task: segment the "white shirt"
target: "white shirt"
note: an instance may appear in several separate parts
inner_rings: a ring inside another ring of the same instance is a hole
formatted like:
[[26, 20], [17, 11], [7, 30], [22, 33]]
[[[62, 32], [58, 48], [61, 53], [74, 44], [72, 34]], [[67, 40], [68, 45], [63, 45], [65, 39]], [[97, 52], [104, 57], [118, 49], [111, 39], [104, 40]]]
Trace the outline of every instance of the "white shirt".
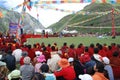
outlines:
[[61, 61], [61, 57], [57, 54], [53, 54], [55, 55], [51, 55], [51, 59], [48, 59], [47, 64], [48, 64], [51, 71], [53, 72], [59, 69], [58, 62], [60, 59]]
[[21, 60], [20, 59], [22, 56], [22, 50], [20, 49], [15, 49], [12, 53], [13, 56], [15, 56], [17, 62]]

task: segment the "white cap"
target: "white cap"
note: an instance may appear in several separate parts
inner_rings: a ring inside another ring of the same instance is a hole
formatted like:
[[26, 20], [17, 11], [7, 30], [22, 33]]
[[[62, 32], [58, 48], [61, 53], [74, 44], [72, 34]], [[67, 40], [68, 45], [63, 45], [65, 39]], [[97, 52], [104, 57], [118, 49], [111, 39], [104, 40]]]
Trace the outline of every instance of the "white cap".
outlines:
[[38, 51], [35, 51], [35, 55], [38, 56], [42, 55], [42, 52]]
[[93, 57], [98, 61], [102, 62], [102, 57], [98, 54], [93, 54]]
[[102, 59], [105, 64], [109, 64], [110, 62], [110, 61], [107, 57], [103, 57]]
[[86, 74], [82, 74], [84, 75], [79, 75], [79, 79], [84, 80], [93, 80], [91, 76], [92, 75]]
[[74, 60], [74, 58], [70, 57], [69, 59], [68, 57], [68, 62], [73, 62]]

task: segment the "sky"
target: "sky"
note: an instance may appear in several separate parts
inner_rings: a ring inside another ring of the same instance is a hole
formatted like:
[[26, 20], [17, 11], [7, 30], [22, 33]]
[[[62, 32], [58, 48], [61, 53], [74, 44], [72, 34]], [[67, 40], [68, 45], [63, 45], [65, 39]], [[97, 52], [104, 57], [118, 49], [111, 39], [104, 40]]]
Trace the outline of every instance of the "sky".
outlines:
[[[38, 8], [34, 7], [33, 6], [30, 12], [27, 8], [26, 12], [30, 13], [29, 14], [37, 19], [37, 12], [39, 15], [39, 20], [42, 25], [47, 28], [49, 26], [52, 24], [57, 22], [65, 16], [73, 13], [71, 12], [67, 12], [57, 11], [53, 9], [45, 8], [41, 8], [38, 6]], [[60, 4], [48, 4], [44, 6], [52, 7], [60, 9], [74, 11], [75, 12], [79, 11], [85, 7], [85, 6], [89, 4], [90, 3], [64, 3]], [[5, 8], [9, 9], [13, 8], [22, 3], [23, 3], [24, 0], [0, 0], [0, 6], [4, 7]], [[22, 11], [22, 7], [19, 8], [14, 11], [22, 12], [20, 11]], [[37, 1], [35, 0], [30, 0], [33, 1]], [[44, 4], [40, 4], [38, 5], [43, 5]]]

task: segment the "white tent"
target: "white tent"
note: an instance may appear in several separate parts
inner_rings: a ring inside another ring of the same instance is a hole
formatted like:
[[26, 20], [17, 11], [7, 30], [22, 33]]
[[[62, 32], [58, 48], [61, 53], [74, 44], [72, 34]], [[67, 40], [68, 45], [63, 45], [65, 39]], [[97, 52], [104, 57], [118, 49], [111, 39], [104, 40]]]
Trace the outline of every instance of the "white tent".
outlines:
[[43, 30], [45, 30], [45, 32], [52, 33], [53, 33], [52, 29], [36, 29], [33, 31], [36, 33], [42, 33]]
[[78, 31], [74, 30], [70, 31], [64, 30], [62, 32], [63, 34], [72, 33], [78, 33]]

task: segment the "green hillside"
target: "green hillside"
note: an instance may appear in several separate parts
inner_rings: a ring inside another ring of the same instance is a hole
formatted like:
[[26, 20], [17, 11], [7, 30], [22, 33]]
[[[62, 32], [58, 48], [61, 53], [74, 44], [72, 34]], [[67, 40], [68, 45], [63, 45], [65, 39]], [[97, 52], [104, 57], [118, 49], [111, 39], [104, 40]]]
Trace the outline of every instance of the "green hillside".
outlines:
[[119, 32], [120, 32], [120, 5], [118, 4], [110, 5], [112, 4], [100, 3], [93, 3], [91, 4], [86, 6], [83, 10], [78, 12], [75, 14], [73, 14], [66, 16], [63, 18], [58, 22], [50, 26], [49, 28], [51, 28], [55, 31], [53, 32], [58, 32], [62, 30], [67, 27], [67, 29], [74, 30], [72, 29], [76, 29], [77, 31], [86, 33], [87, 32], [99, 32], [99, 31], [103, 33], [106, 32], [111, 32], [112, 22], [112, 18], [111, 11], [113, 6], [115, 10], [114, 15], [115, 19], [114, 21], [116, 29], [117, 27], [116, 31]]

